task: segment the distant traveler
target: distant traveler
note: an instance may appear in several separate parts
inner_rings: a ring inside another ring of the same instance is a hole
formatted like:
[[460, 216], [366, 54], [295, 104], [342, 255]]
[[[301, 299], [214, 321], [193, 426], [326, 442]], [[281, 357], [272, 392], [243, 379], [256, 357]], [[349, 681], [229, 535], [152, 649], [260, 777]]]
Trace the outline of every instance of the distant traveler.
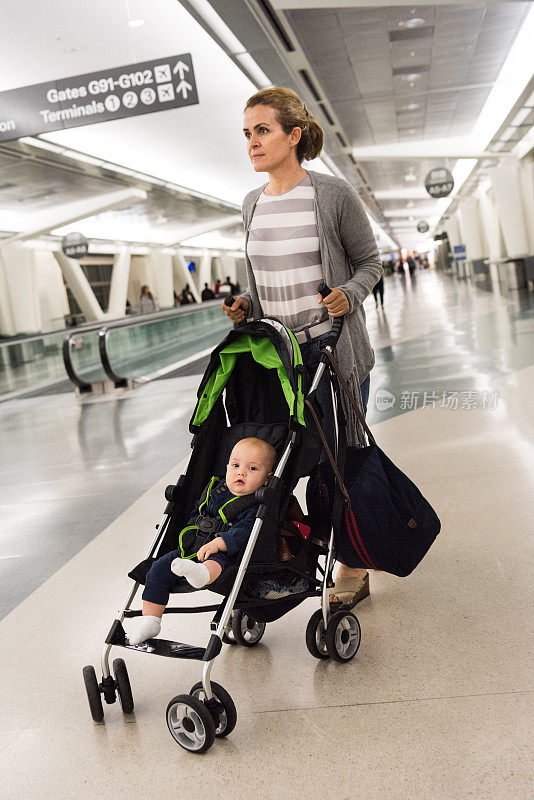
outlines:
[[408, 256], [406, 260], [408, 265], [409, 271], [411, 273], [415, 272], [416, 268], [416, 262], [412, 255]]
[[[337, 355], [341, 370], [365, 412], [369, 393], [369, 374], [375, 362], [366, 327], [363, 302], [383, 273], [378, 250], [363, 204], [351, 185], [343, 179], [304, 169], [301, 162], [319, 157], [323, 143], [323, 131], [296, 93], [284, 87], [273, 87], [256, 92], [246, 103], [244, 118], [244, 131], [249, 156], [255, 172], [268, 172], [269, 183], [247, 194], [243, 204], [243, 217], [248, 238], [246, 257], [248, 288], [226, 312], [231, 321], [238, 322], [247, 317], [275, 316], [296, 334], [308, 373], [313, 374], [319, 362], [319, 352], [331, 327], [331, 317], [347, 316], [337, 347]], [[352, 606], [369, 594], [368, 572], [341, 564], [330, 601], [334, 607], [342, 602]], [[333, 444], [334, 424], [329, 387], [324, 379], [317, 389], [317, 399], [322, 408], [325, 436]], [[359, 443], [357, 418], [350, 404], [342, 397], [347, 424], [348, 443], [354, 445]], [[316, 291], [317, 285], [324, 280], [333, 290], [323, 301]]]
[[219, 296], [220, 286], [220, 281], [218, 280], [216, 280], [214, 288], [215, 294], [217, 298]]
[[383, 309], [384, 305], [384, 286], [383, 275], [378, 282], [373, 288], [373, 293], [375, 301], [375, 307], [379, 308], [378, 307], [378, 295], [380, 295], [380, 304]]
[[209, 288], [208, 283], [205, 283], [204, 286], [201, 296], [202, 301], [206, 301], [210, 300], [215, 299], [215, 293]]
[[191, 304], [196, 302], [192, 294], [188, 282], [182, 291], [180, 297], [180, 301], [181, 305]]
[[235, 295], [240, 291], [239, 284], [231, 282], [230, 276], [226, 276], [226, 284], [229, 286], [231, 295]]
[[150, 290], [148, 285], [141, 285], [140, 306], [140, 312], [143, 314], [147, 313], [151, 313], [158, 310], [157, 304]]

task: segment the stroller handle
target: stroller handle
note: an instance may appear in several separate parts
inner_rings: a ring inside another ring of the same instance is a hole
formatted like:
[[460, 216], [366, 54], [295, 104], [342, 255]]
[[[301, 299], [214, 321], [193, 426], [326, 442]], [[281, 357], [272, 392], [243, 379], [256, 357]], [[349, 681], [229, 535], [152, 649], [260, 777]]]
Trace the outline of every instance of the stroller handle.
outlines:
[[[324, 347], [330, 346], [333, 351], [341, 334], [341, 332], [343, 327], [344, 317], [335, 317], [333, 320], [331, 332], [325, 343]], [[317, 291], [322, 297], [324, 299], [330, 294], [332, 290], [325, 282], [321, 282], [317, 287]]]
[[[224, 303], [227, 307], [231, 307], [234, 303], [235, 299], [233, 295], [230, 295], [225, 298]], [[246, 314], [245, 317], [242, 321], [238, 323], [234, 323], [234, 328], [239, 327], [240, 327], [246, 324]]]

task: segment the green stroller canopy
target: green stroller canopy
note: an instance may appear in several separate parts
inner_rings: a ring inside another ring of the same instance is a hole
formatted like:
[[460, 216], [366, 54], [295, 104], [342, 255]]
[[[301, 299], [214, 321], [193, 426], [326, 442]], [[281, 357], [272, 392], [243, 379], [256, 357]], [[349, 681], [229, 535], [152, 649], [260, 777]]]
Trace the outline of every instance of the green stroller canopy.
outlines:
[[[259, 337], [248, 334], [243, 334], [224, 347], [219, 353], [220, 362], [217, 368], [210, 376], [198, 401], [192, 422], [193, 426], [200, 426], [208, 417], [214, 405], [230, 377], [240, 353], [250, 353], [255, 361], [267, 369], [276, 369], [283, 393], [289, 408], [290, 415], [294, 416], [301, 425], [305, 426], [304, 415], [304, 397], [302, 389], [302, 375], [298, 373], [296, 383], [297, 391], [295, 392], [279, 355], [272, 341], [266, 336]], [[293, 368], [303, 363], [299, 348], [292, 332], [287, 330], [293, 346]]]

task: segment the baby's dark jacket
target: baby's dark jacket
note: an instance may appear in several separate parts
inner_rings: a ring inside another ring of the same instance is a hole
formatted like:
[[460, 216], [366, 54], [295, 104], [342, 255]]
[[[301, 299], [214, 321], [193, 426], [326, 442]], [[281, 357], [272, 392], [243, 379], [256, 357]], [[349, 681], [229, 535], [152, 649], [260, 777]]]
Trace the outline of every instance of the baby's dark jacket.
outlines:
[[[228, 530], [219, 534], [226, 544], [229, 559], [233, 561], [237, 559], [246, 545], [254, 523], [259, 503], [257, 503], [237, 516], [230, 526]], [[219, 481], [211, 491], [207, 506], [207, 510], [209, 514], [215, 516], [220, 508], [229, 500], [234, 496], [228, 488], [225, 481]], [[198, 514], [200, 502], [193, 509], [192, 515]]]

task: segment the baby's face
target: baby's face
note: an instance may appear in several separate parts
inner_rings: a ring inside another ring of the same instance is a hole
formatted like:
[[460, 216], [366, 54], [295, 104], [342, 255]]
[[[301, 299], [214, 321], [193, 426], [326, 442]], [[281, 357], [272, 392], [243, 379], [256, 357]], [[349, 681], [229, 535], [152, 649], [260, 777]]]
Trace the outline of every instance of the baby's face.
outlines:
[[264, 484], [270, 474], [268, 460], [262, 448], [244, 443], [239, 443], [233, 448], [226, 472], [226, 483], [232, 494], [240, 496], [251, 494]]

